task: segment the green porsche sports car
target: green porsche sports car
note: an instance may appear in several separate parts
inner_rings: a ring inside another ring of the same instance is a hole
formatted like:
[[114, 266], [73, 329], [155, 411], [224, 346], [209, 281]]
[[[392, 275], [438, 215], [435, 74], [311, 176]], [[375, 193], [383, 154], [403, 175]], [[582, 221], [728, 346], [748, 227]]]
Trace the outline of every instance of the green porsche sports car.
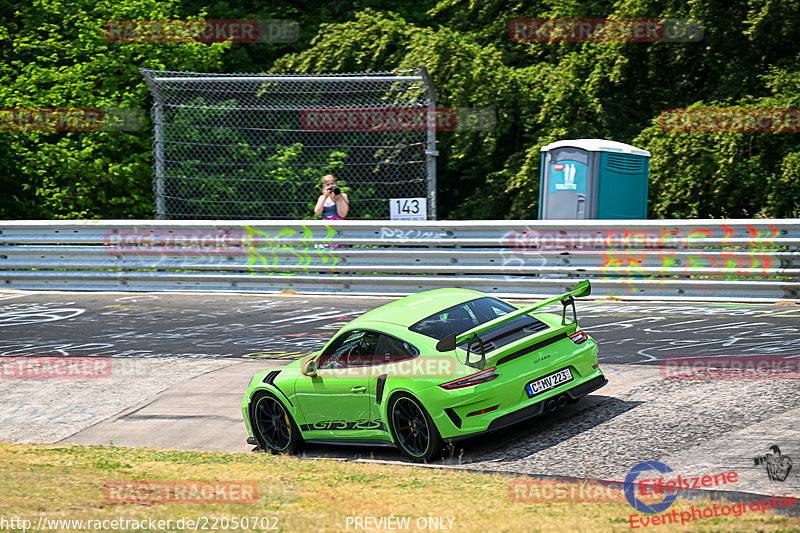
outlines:
[[[305, 442], [397, 447], [404, 455], [415, 461], [428, 461], [438, 457], [446, 443], [496, 430], [563, 406], [604, 386], [608, 382], [598, 366], [596, 342], [577, 325], [574, 298], [590, 294], [589, 280], [578, 283], [571, 291], [522, 308], [479, 292], [462, 289], [436, 289], [408, 296], [363, 314], [338, 331], [320, 352], [313, 353], [278, 370], [265, 370], [252, 377], [241, 407], [251, 444], [275, 453], [295, 451]], [[533, 313], [540, 308], [561, 302], [561, 313]]]

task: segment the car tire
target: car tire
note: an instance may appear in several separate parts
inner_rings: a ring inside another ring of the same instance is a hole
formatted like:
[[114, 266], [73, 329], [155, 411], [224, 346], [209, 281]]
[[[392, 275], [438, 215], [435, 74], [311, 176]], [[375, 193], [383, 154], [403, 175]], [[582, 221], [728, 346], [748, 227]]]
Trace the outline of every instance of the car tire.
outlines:
[[420, 401], [408, 394], [398, 394], [391, 398], [387, 410], [391, 433], [396, 445], [402, 454], [414, 462], [428, 462], [436, 459], [442, 454], [443, 443], [438, 429]]
[[254, 395], [251, 404], [251, 418], [253, 433], [261, 448], [274, 454], [287, 453], [295, 453], [302, 447], [303, 441], [299, 430], [292, 417], [281, 401], [271, 393], [262, 391]]

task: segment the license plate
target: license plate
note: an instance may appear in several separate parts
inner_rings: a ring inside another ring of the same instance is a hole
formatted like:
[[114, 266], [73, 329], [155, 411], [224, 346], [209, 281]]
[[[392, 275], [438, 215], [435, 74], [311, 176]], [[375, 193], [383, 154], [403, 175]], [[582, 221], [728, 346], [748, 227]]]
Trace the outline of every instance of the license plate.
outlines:
[[529, 397], [531, 397], [557, 387], [565, 383], [572, 381], [573, 377], [569, 368], [566, 368], [527, 384], [526, 387], [526, 391]]

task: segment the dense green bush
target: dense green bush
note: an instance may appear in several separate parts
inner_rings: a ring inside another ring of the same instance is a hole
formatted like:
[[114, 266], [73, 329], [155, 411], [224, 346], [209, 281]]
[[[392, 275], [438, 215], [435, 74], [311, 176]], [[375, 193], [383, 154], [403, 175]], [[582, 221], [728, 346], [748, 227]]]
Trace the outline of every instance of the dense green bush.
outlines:
[[[0, 30], [3, 43], [0, 54], [0, 108], [64, 108], [77, 107], [150, 109], [150, 97], [138, 68], [191, 68], [201, 70], [218, 70], [226, 44], [181, 43], [177, 44], [139, 43], [135, 44], [108, 43], [103, 31], [104, 22], [114, 19], [170, 19], [178, 12], [177, 1], [132, 0], [123, 4], [109, 0], [37, 0], [14, 7], [9, 0], [0, 0]], [[0, 215], [5, 218], [152, 217], [152, 168], [150, 163], [152, 142], [148, 119], [140, 131], [81, 131], [75, 132], [1, 131], [0, 178], [4, 194], [0, 200]]]

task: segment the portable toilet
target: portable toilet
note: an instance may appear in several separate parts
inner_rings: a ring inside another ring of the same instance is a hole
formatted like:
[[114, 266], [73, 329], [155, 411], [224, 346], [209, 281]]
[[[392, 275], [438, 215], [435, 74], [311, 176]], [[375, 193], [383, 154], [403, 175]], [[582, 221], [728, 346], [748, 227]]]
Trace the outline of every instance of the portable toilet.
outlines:
[[600, 139], [559, 140], [541, 148], [541, 166], [538, 219], [645, 219], [647, 215], [647, 204], [650, 152], [619, 142]]

